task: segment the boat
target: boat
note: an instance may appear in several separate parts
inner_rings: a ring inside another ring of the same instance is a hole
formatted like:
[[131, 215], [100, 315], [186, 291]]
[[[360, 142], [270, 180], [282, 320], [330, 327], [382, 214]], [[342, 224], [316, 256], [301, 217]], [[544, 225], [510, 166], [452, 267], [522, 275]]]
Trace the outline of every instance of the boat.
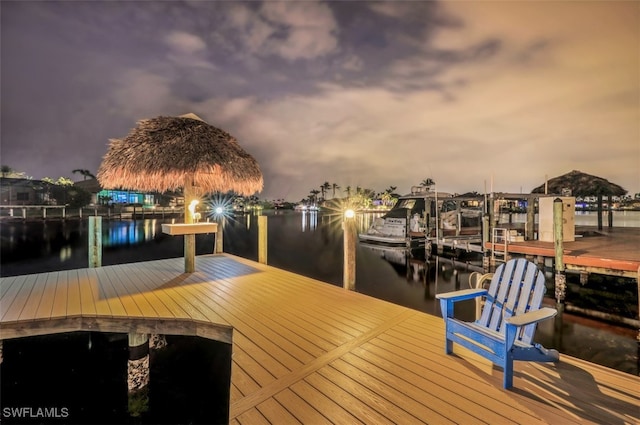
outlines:
[[432, 191], [426, 186], [413, 186], [409, 194], [401, 196], [391, 210], [380, 217], [375, 219], [366, 232], [358, 234], [360, 241], [371, 243], [379, 243], [389, 245], [399, 245], [410, 246], [415, 244], [424, 243], [430, 218], [435, 216], [436, 205], [440, 203], [440, 199], [452, 198], [451, 194]]

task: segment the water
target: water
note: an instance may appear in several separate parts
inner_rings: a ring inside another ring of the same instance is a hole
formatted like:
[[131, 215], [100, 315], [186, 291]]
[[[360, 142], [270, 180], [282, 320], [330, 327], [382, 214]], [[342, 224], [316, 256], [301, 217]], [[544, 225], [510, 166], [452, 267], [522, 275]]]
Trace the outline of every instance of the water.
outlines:
[[219, 424], [228, 422], [229, 406], [231, 345], [199, 337], [166, 335], [167, 347], [151, 351], [148, 399], [148, 410], [134, 417], [129, 414], [127, 387], [128, 334], [89, 332], [67, 333], [5, 340], [3, 344], [2, 380], [0, 386], [2, 397], [0, 416], [4, 424]]
[[[424, 257], [424, 250], [380, 250], [359, 244], [357, 248], [356, 291], [440, 317], [440, 310], [434, 294], [468, 287], [469, 274], [481, 267], [481, 259], [475, 254], [460, 258]], [[341, 216], [336, 214], [277, 211], [268, 213], [268, 264], [342, 287], [343, 247]], [[2, 222], [1, 275], [6, 276], [87, 267], [87, 221], [39, 222]], [[560, 352], [632, 374], [638, 375], [638, 345], [636, 341], [637, 330], [600, 322], [565, 313], [561, 319], [542, 322], [536, 335], [537, 341]], [[159, 218], [134, 221], [103, 221], [103, 265], [183, 256], [183, 237], [162, 235]], [[228, 219], [224, 234], [224, 251], [257, 261], [257, 217], [250, 215]], [[610, 278], [607, 282], [609, 292], [617, 293], [622, 300], [615, 308], [637, 318], [636, 282], [631, 279]], [[569, 288], [566, 301], [578, 303], [583, 302], [585, 292], [595, 292], [603, 284], [597, 281], [581, 286], [577, 275], [568, 275]], [[196, 235], [196, 253], [200, 255], [213, 252], [214, 235]], [[375, 216], [369, 214], [358, 217], [358, 225], [362, 231]], [[469, 303], [461, 312], [467, 320], [473, 317], [473, 304]], [[624, 223], [640, 223], [640, 213], [627, 216]], [[553, 294], [552, 274], [548, 272], [548, 294]], [[595, 219], [595, 212], [583, 216]], [[623, 219], [614, 216], [614, 225]]]

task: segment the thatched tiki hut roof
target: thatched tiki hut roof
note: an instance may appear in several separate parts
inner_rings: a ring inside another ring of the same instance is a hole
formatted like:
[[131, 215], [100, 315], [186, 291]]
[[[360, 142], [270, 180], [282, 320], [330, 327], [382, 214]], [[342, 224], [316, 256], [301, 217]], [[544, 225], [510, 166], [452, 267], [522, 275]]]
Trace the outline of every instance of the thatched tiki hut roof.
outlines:
[[[628, 192], [620, 186], [610, 182], [606, 179], [581, 172], [582, 171], [574, 170], [566, 174], [550, 179], [546, 184], [549, 193], [561, 194], [565, 188], [571, 190], [572, 196], [584, 197], [587, 196], [623, 196]], [[532, 193], [545, 193], [545, 183], [533, 189]]]
[[[580, 197], [593, 196], [598, 196], [598, 228], [602, 230], [602, 197], [622, 196], [627, 194], [627, 190], [616, 184], [610, 182], [606, 179], [581, 172], [576, 169], [566, 174], [551, 179], [547, 182], [533, 189], [531, 193], [545, 193], [545, 185], [548, 193], [561, 194], [567, 189], [571, 191], [571, 195]], [[609, 215], [609, 226], [612, 227], [612, 215], [610, 210]], [[611, 206], [611, 202], [609, 202], [609, 207]]]
[[[123, 139], [112, 139], [109, 148], [97, 173], [97, 177], [102, 187], [164, 192], [182, 188], [185, 200], [185, 223], [192, 224], [196, 215], [194, 201], [205, 193], [233, 191], [242, 195], [251, 195], [263, 189], [263, 177], [256, 160], [241, 148], [235, 138], [226, 132], [208, 124], [192, 113], [179, 117], [171, 117], [163, 116], [139, 121], [137, 126]], [[195, 233], [185, 234], [185, 272], [193, 272], [195, 261]]]
[[188, 190], [190, 186], [198, 188], [199, 193], [204, 193], [233, 191], [242, 195], [251, 195], [263, 189], [263, 177], [256, 160], [241, 148], [235, 138], [226, 132], [203, 121], [193, 114], [179, 117], [171, 117], [163, 116], [139, 121], [137, 126], [123, 139], [112, 139], [110, 145], [97, 174], [98, 179], [104, 188], [119, 188], [146, 191], [164, 192], [181, 188]]

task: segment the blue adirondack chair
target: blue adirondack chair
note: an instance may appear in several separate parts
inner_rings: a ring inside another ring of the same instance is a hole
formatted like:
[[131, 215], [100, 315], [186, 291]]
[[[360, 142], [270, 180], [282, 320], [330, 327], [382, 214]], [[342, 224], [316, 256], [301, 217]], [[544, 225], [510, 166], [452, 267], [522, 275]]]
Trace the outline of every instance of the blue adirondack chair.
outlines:
[[[435, 295], [440, 301], [442, 314], [445, 321], [445, 353], [451, 355], [454, 342], [490, 360], [504, 369], [503, 384], [504, 389], [513, 387], [513, 360], [545, 362], [559, 362], [559, 353], [555, 350], [546, 349], [539, 344], [532, 343], [536, 327], [538, 322], [554, 317], [557, 313], [556, 309], [545, 307], [541, 308], [542, 300], [546, 288], [544, 275], [535, 264], [524, 259], [512, 259], [498, 267], [491, 277], [491, 282], [488, 290], [481, 288], [456, 291]], [[474, 322], [465, 322], [454, 317], [454, 302], [471, 299], [484, 296], [484, 302], [479, 319]]]

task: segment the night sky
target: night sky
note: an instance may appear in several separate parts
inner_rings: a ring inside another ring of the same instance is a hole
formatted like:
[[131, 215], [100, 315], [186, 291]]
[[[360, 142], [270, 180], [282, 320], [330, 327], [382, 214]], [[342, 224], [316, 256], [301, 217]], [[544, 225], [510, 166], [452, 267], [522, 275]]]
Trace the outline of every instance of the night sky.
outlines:
[[640, 2], [590, 1], [300, 2], [128, 1], [1, 1], [1, 163], [36, 179], [66, 177], [81, 181], [74, 168], [96, 173], [111, 138], [123, 138], [139, 119], [192, 112], [236, 137], [243, 148], [258, 160], [266, 183], [261, 198], [299, 201], [325, 182], [380, 191], [394, 185], [401, 194], [430, 176], [439, 191], [459, 192], [492, 190], [527, 193], [548, 179], [577, 169], [623, 186], [632, 195], [640, 191]]

